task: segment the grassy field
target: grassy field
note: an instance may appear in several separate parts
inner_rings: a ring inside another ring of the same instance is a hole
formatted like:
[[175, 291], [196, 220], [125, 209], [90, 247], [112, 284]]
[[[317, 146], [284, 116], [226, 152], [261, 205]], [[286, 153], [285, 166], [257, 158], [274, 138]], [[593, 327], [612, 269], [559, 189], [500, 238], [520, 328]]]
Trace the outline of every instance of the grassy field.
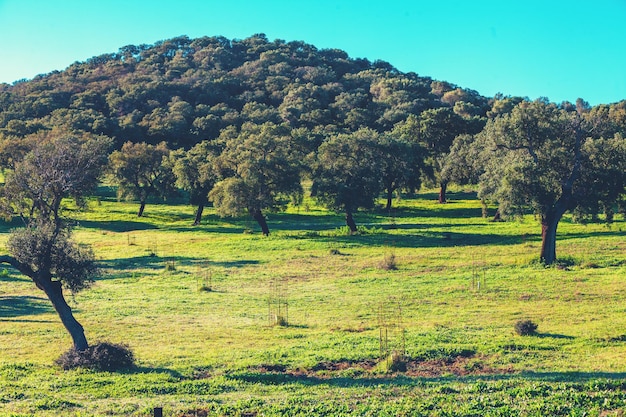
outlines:
[[[106, 340], [130, 345], [138, 360], [138, 369], [121, 373], [60, 370], [51, 363], [72, 344], [45, 296], [13, 269], [0, 270], [0, 415], [17, 416], [151, 415], [154, 407], [163, 407], [165, 416], [296, 416], [327, 415], [414, 416], [623, 415], [626, 408], [626, 224], [620, 216], [611, 227], [601, 224], [576, 224], [566, 217], [558, 228], [557, 254], [564, 262], [548, 269], [539, 264], [540, 228], [531, 216], [519, 221], [493, 223], [481, 218], [481, 206], [471, 193], [453, 193], [449, 204], [439, 206], [429, 192], [397, 202], [394, 211], [356, 215], [362, 230], [357, 236], [346, 235], [342, 218], [309, 204], [267, 218], [272, 235], [265, 239], [249, 219], [220, 219], [209, 209], [202, 226], [192, 228], [193, 208], [185, 205], [148, 204], [144, 218], [136, 218], [137, 204], [115, 201], [105, 189], [101, 198], [91, 202], [89, 212], [75, 213], [77, 240], [92, 244], [105, 273], [92, 288], [68, 298], [90, 341]], [[537, 336], [517, 336], [513, 325], [524, 318], [539, 324]], [[404, 366], [394, 370], [390, 352], [404, 353]], [[1, 244], [13, 225], [2, 224]]]

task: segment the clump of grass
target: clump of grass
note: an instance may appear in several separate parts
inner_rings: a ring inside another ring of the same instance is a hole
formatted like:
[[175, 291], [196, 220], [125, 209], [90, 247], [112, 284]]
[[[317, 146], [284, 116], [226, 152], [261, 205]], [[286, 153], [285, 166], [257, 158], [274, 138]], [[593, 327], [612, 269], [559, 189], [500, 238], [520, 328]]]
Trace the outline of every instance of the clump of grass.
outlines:
[[387, 254], [385, 255], [383, 260], [381, 261], [379, 265], [380, 269], [386, 270], [388, 271], [393, 270], [397, 270], [398, 268], [395, 253], [391, 252], [393, 253]]
[[165, 271], [168, 272], [172, 272], [176, 271], [176, 262], [174, 261], [167, 261], [165, 265]]
[[116, 371], [130, 369], [135, 366], [135, 359], [132, 350], [127, 346], [123, 344], [117, 344], [106, 342], [100, 342], [82, 351], [79, 351], [73, 348], [62, 354], [54, 363], [65, 370], [80, 368], [90, 369], [98, 371]]
[[514, 324], [514, 329], [517, 334], [521, 336], [535, 335], [538, 325], [530, 320], [520, 320]]
[[377, 370], [384, 373], [399, 372], [407, 372], [407, 357], [400, 351], [394, 350], [386, 357], [381, 360], [377, 366]]

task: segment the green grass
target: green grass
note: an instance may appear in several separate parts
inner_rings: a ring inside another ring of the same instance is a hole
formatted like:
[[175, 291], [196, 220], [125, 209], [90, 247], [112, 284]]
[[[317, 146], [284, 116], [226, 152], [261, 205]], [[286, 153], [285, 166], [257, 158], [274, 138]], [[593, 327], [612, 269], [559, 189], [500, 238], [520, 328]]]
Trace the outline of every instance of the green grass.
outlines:
[[[609, 228], [602, 224], [577, 225], [566, 218], [558, 228], [557, 254], [567, 266], [546, 268], [537, 262], [540, 245], [539, 226], [531, 216], [519, 221], [492, 223], [480, 217], [481, 207], [471, 193], [453, 193], [449, 204], [437, 205], [434, 195], [424, 194], [397, 202], [393, 212], [358, 213], [355, 218], [362, 232], [352, 237], [344, 232], [343, 219], [312, 204], [267, 216], [271, 235], [264, 239], [253, 220], [219, 218], [208, 208], [202, 226], [193, 227], [193, 206], [148, 204], [144, 218], [136, 218], [137, 204], [115, 201], [107, 192], [90, 204], [90, 211], [72, 213], [79, 221], [75, 233], [78, 240], [92, 244], [105, 272], [92, 288], [68, 298], [90, 341], [107, 340], [130, 345], [139, 360], [138, 370], [124, 373], [98, 373], [90, 371], [62, 371], [51, 364], [72, 343], [51, 306], [33, 284], [13, 270], [0, 271], [0, 415], [150, 415], [153, 407], [162, 406], [166, 415], [395, 415], [621, 415], [626, 406], [626, 317], [624, 303], [626, 267], [625, 222], [620, 218]], [[407, 372], [386, 373], [381, 365], [381, 329], [387, 332], [387, 349], [405, 348], [409, 363]], [[288, 326], [272, 326], [269, 301], [278, 287], [288, 303]], [[513, 325], [523, 318], [539, 324], [537, 336], [516, 336]], [[381, 266], [392, 253], [397, 269], [387, 270]], [[12, 225], [4, 225], [0, 239], [5, 240]], [[211, 291], [200, 290], [210, 277]]]

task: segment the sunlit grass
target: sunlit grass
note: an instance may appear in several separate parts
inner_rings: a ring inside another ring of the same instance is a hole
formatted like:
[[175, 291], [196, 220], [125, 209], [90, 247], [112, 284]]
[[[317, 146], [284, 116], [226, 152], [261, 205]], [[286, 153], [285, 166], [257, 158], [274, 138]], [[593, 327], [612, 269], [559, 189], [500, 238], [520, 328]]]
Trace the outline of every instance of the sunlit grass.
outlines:
[[[545, 268], [537, 262], [540, 247], [539, 226], [531, 215], [520, 221], [494, 223], [480, 217], [482, 209], [471, 193], [455, 193], [447, 205], [437, 205], [433, 193], [397, 201], [392, 212], [358, 213], [355, 218], [362, 232], [351, 237], [343, 231], [343, 217], [322, 210], [309, 201], [306, 206], [267, 216], [271, 235], [265, 239], [251, 219], [220, 219], [208, 208], [202, 226], [192, 227], [194, 208], [184, 205], [148, 204], [144, 218], [136, 218], [136, 204], [116, 201], [108, 196], [91, 202], [89, 212], [77, 212], [76, 239], [92, 245], [105, 273], [92, 288], [68, 298], [90, 341], [105, 340], [130, 345], [139, 360], [139, 371], [124, 375], [82, 371], [62, 372], [51, 364], [72, 343], [47, 301], [32, 283], [10, 269], [0, 275], [0, 415], [123, 414], [149, 415], [152, 406], [163, 405], [174, 413], [201, 408], [217, 415], [239, 415], [261, 409], [267, 415], [303, 415], [326, 412], [360, 415], [396, 414], [426, 407], [423, 414], [470, 414], [480, 406], [474, 394], [484, 389], [493, 409], [511, 410], [510, 415], [551, 413], [574, 384], [582, 384], [576, 395], [599, 391], [610, 401], [603, 405], [584, 398], [579, 401], [593, 411], [623, 408], [625, 399], [613, 389], [591, 388], [592, 381], [626, 377], [626, 318], [623, 295], [626, 289], [626, 244], [623, 218], [609, 228], [602, 224], [577, 225], [566, 218], [558, 228], [557, 255], [567, 260], [566, 267]], [[321, 363], [361, 363], [380, 359], [381, 312], [385, 312], [391, 345], [400, 345], [399, 327], [403, 329], [407, 356], [414, 359], [466, 349], [474, 354], [466, 366], [482, 366], [497, 370], [484, 377], [457, 377], [446, 373], [432, 378], [380, 375], [360, 367], [310, 374]], [[288, 303], [288, 326], [272, 326], [269, 301], [278, 281]], [[512, 326], [521, 318], [537, 322], [539, 336], [517, 336]], [[393, 253], [396, 270], [383, 269], [380, 262]], [[283, 374], [256, 370], [271, 365], [288, 371]], [[210, 281], [211, 292], [199, 290]], [[540, 395], [530, 394], [533, 389], [546, 391]]]

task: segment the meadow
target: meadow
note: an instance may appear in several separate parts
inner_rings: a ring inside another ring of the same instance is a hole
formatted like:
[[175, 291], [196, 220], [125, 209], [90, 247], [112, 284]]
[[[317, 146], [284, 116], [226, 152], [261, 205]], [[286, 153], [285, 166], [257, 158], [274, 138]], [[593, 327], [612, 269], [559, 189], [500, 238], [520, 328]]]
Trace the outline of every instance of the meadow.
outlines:
[[[358, 235], [348, 235], [341, 216], [319, 208], [312, 201], [267, 217], [271, 235], [263, 237], [252, 219], [220, 219], [208, 208], [201, 226], [192, 227], [194, 208], [181, 203], [149, 203], [143, 218], [136, 217], [137, 203], [116, 201], [110, 189], [101, 188], [99, 197], [90, 201], [88, 211], [74, 211], [76, 239], [93, 246], [104, 273], [91, 288], [68, 298], [78, 320], [82, 323], [91, 342], [106, 340], [129, 345], [136, 355], [138, 368], [116, 373], [83, 370], [63, 371], [52, 363], [72, 342], [45, 296], [26, 278], [11, 269], [0, 269], [0, 416], [71, 416], [152, 415], [153, 407], [162, 407], [165, 416], [522, 416], [622, 416], [626, 408], [626, 223], [620, 215], [610, 227], [601, 223], [577, 224], [567, 217], [559, 225], [557, 247], [558, 265], [547, 268], [539, 263], [540, 227], [533, 217], [495, 223], [481, 217], [481, 206], [472, 193], [453, 189], [448, 204], [438, 205], [435, 194], [426, 192], [394, 202], [394, 210], [356, 214], [355, 219], [361, 227]], [[518, 336], [513, 329], [516, 322], [526, 319], [539, 324], [536, 335]], [[0, 244], [17, 224], [1, 224]]]

